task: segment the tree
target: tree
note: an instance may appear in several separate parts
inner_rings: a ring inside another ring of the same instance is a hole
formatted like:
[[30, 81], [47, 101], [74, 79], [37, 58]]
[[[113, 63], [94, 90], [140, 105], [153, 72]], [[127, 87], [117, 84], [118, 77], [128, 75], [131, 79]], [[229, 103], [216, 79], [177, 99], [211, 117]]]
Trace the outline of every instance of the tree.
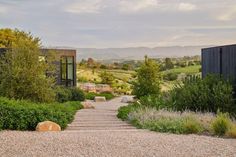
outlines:
[[137, 78], [135, 82], [133, 84], [133, 94], [137, 96], [139, 98], [143, 96], [151, 95], [155, 96], [160, 94], [160, 90], [161, 90], [160, 86], [162, 79], [162, 77], [159, 71], [159, 66], [155, 61], [150, 59], [146, 56], [145, 57], [145, 61], [137, 71]]
[[174, 64], [172, 62], [170, 58], [166, 58], [165, 61], [165, 69], [173, 69], [174, 68]]
[[101, 73], [100, 76], [102, 81], [101, 82], [101, 83], [111, 85], [113, 84], [113, 82], [115, 79], [113, 75], [114, 74], [109, 73], [105, 71]]
[[95, 63], [94, 59], [90, 58], [88, 58], [87, 63], [87, 67], [91, 67], [94, 66]]
[[[49, 102], [55, 100], [55, 94], [53, 90], [54, 81], [54, 77], [52, 74], [52, 62], [48, 56], [41, 56], [40, 47], [40, 42], [39, 38], [34, 37], [29, 33], [17, 30], [0, 29], [0, 42], [2, 46], [8, 48], [7, 52], [0, 56], [0, 95], [3, 96], [16, 99], [27, 99], [38, 102]], [[46, 76], [49, 72], [50, 76]], [[46, 61], [44, 60], [46, 57]], [[8, 37], [11, 36], [11, 38]]]
[[130, 70], [130, 65], [128, 64], [123, 64], [122, 66], [122, 70]]

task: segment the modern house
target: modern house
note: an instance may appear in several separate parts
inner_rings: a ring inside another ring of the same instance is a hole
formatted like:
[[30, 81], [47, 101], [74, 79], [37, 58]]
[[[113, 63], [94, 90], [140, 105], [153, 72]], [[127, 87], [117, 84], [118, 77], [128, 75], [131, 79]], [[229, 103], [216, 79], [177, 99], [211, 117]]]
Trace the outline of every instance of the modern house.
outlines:
[[236, 84], [236, 44], [234, 45], [228, 45], [215, 47], [207, 48], [202, 49], [202, 75], [203, 79], [207, 74], [218, 74], [224, 77], [225, 78], [233, 80]]
[[[76, 50], [68, 49], [41, 49], [42, 53], [42, 56], [47, 56], [47, 53], [51, 51], [55, 52], [56, 58], [58, 58], [58, 60], [54, 62], [57, 66], [57, 70], [58, 68], [56, 75], [56, 82], [58, 85], [71, 86], [76, 86]], [[0, 54], [6, 52], [6, 49], [4, 48], [0, 48]]]

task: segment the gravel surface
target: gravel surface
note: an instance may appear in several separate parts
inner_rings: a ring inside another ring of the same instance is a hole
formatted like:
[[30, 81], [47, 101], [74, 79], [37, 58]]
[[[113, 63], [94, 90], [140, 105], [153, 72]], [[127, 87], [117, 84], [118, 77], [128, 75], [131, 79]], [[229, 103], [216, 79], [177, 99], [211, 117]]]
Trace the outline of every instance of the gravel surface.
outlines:
[[0, 133], [0, 156], [3, 157], [54, 157], [58, 156], [65, 157], [135, 157], [160, 157], [164, 156], [177, 157], [189, 157], [193, 156], [200, 157], [211, 157], [215, 156], [230, 157], [236, 157], [236, 140], [232, 139], [226, 139], [203, 136], [191, 135], [184, 135], [162, 134], [153, 132], [145, 131], [88, 131], [84, 132], [80, 131], [67, 131], [56, 133], [21, 132], [13, 131], [4, 131]]
[[[128, 129], [123, 126], [123, 122], [119, 121], [116, 117], [117, 107], [127, 104], [120, 103], [120, 97], [119, 99], [115, 99], [106, 103], [94, 103], [95, 110], [91, 111], [86, 110], [78, 112], [72, 125], [76, 130], [68, 130], [60, 132], [43, 132], [3, 131], [0, 132], [0, 157], [193, 157], [236, 157], [236, 140], [194, 135], [179, 135], [158, 133], [144, 130], [132, 129]], [[98, 122], [100, 118], [105, 118], [106, 122]], [[106, 124], [107, 128], [100, 129], [102, 128], [100, 127]], [[119, 126], [121, 122], [122, 127]], [[93, 125], [92, 127], [88, 125]]]

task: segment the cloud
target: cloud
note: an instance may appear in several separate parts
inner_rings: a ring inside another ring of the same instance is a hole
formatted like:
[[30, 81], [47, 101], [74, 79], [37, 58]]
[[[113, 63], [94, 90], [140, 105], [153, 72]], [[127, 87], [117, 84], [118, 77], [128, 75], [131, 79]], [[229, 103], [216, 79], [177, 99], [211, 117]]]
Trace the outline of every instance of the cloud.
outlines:
[[159, 5], [158, 1], [156, 0], [121, 0], [119, 5], [120, 9], [118, 9], [122, 12], [129, 13], [143, 11], [150, 11], [157, 8]]
[[179, 12], [177, 11], [183, 12], [187, 12], [192, 11], [197, 9], [197, 7], [195, 4], [189, 3], [182, 3], [163, 0], [121, 0], [120, 2], [119, 9], [121, 12], [128, 13], [147, 12], [154, 12], [152, 11], [159, 12], [157, 11], [164, 12]]
[[222, 21], [230, 21], [236, 18], [236, 6], [234, 6], [230, 8], [216, 18], [219, 20]]
[[178, 10], [181, 11], [186, 12], [196, 10], [197, 6], [196, 8], [196, 5], [189, 3], [180, 3], [178, 7]]
[[79, 2], [73, 3], [67, 6], [65, 9], [66, 12], [81, 14], [86, 13], [100, 13], [101, 10], [106, 7], [102, 0], [92, 0], [94, 1], [88, 0], [83, 0], [85, 1], [81, 1]]
[[6, 13], [7, 11], [7, 7], [2, 5], [0, 5], [0, 13]]

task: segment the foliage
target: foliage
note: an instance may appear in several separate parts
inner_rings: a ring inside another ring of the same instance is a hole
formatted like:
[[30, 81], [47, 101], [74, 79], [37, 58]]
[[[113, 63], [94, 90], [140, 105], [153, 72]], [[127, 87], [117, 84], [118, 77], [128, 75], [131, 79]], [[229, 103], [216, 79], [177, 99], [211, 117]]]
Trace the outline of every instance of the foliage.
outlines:
[[[151, 108], [144, 107], [140, 107], [129, 111], [128, 115], [125, 116], [125, 119], [130, 121], [133, 124], [138, 127], [160, 132], [166, 132], [180, 134], [184, 134], [201, 133], [205, 130], [209, 130], [209, 128], [209, 124], [205, 125], [205, 121], [201, 119], [206, 119], [206, 121], [213, 118], [215, 118], [208, 114], [196, 113], [195, 113], [187, 111], [183, 112], [184, 113], [179, 112], [164, 110], [166, 109], [158, 110]], [[204, 127], [207, 126], [207, 128]]]
[[164, 79], [168, 81], [172, 81], [177, 80], [178, 76], [178, 74], [176, 73], [168, 73], [164, 75]]
[[81, 77], [77, 77], [77, 81], [80, 82], [88, 82], [88, 79], [86, 77], [80, 76]]
[[122, 70], [130, 70], [131, 69], [129, 64], [123, 64], [122, 66]]
[[186, 118], [183, 123], [183, 132], [187, 134], [199, 133], [203, 131], [204, 129], [203, 124], [202, 124], [198, 121], [195, 119], [191, 117], [187, 118]]
[[85, 99], [85, 94], [81, 89], [74, 87], [71, 88], [62, 86], [57, 86], [55, 89], [56, 97], [56, 101], [62, 103], [68, 101], [84, 101]]
[[42, 104], [44, 103], [39, 104], [28, 101], [22, 100], [10, 100], [6, 98], [0, 97], [0, 131], [1, 129], [12, 130], [35, 130], [36, 125], [40, 122], [48, 120], [52, 121], [60, 125], [62, 129], [66, 128], [67, 124], [71, 122], [77, 110], [82, 108], [82, 105], [78, 102], [67, 102], [62, 104], [58, 103], [48, 104]]
[[145, 61], [137, 71], [137, 79], [133, 84], [133, 94], [137, 96], [139, 98], [143, 96], [150, 95], [159, 95], [160, 93], [161, 75], [159, 72], [159, 66], [155, 61], [145, 57]]
[[55, 89], [56, 97], [56, 101], [61, 103], [64, 102], [71, 100], [72, 94], [69, 88], [68, 88], [61, 86], [57, 86]]
[[85, 96], [86, 99], [91, 100], [95, 100], [93, 99], [97, 96], [101, 96], [106, 98], [106, 100], [110, 100], [114, 98], [115, 96], [111, 93], [107, 92], [103, 93], [97, 93], [89, 92], [91, 93], [86, 93]]
[[183, 84], [179, 84], [170, 92], [170, 96], [172, 107], [172, 108], [177, 110], [182, 111], [187, 109], [193, 111], [208, 111], [216, 113], [218, 109], [222, 112], [227, 112], [234, 113], [235, 111], [235, 107], [232, 92], [233, 94], [233, 88], [229, 81], [226, 81], [222, 78], [218, 76], [212, 75], [208, 75], [205, 79], [201, 79], [197, 77], [191, 77], [185, 80]]
[[165, 58], [165, 69], [173, 69], [174, 68], [174, 64], [172, 63], [171, 58]]
[[121, 106], [118, 110], [118, 112], [117, 117], [123, 120], [128, 120], [128, 116], [131, 111], [136, 108], [137, 108], [137, 105], [133, 104], [132, 104], [125, 106]]
[[181, 74], [179, 73], [191, 74], [195, 74], [199, 73], [199, 69], [202, 67], [199, 65], [195, 65], [193, 66], [184, 67], [180, 68], [176, 68], [164, 71], [163, 74], [170, 73]]
[[234, 125], [236, 124], [232, 125], [229, 129], [226, 134], [228, 137], [236, 138], [236, 125]]
[[218, 113], [216, 119], [213, 121], [211, 126], [214, 134], [220, 136], [225, 135], [225, 134], [229, 129], [230, 128], [232, 123], [230, 119], [228, 114], [226, 113]]
[[[52, 56], [43, 56], [47, 58], [47, 62], [39, 59], [39, 56], [42, 55], [39, 48], [40, 46], [40, 42], [39, 38], [35, 38], [29, 33], [17, 30], [4, 29], [0, 29], [0, 43], [2, 47], [8, 48], [7, 52], [0, 56], [0, 95], [10, 98], [21, 99], [28, 99], [32, 101], [39, 102], [49, 102], [54, 101], [55, 97], [52, 87], [55, 81], [55, 79], [53, 75], [55, 70], [52, 63]], [[46, 71], [48, 75], [46, 77]]]
[[113, 74], [110, 73], [106, 71], [105, 71], [101, 73], [100, 76], [102, 81], [100, 82], [103, 84], [105, 84], [112, 85], [115, 78], [114, 78]]
[[167, 104], [164, 99], [162, 95], [158, 95], [160, 96], [145, 96], [140, 98], [140, 101], [139, 101], [142, 106], [153, 108], [156, 108], [157, 110], [165, 108], [168, 108]]
[[71, 93], [71, 97], [70, 101], [84, 101], [85, 99], [85, 94], [81, 89], [74, 87], [72, 88], [70, 88]]

